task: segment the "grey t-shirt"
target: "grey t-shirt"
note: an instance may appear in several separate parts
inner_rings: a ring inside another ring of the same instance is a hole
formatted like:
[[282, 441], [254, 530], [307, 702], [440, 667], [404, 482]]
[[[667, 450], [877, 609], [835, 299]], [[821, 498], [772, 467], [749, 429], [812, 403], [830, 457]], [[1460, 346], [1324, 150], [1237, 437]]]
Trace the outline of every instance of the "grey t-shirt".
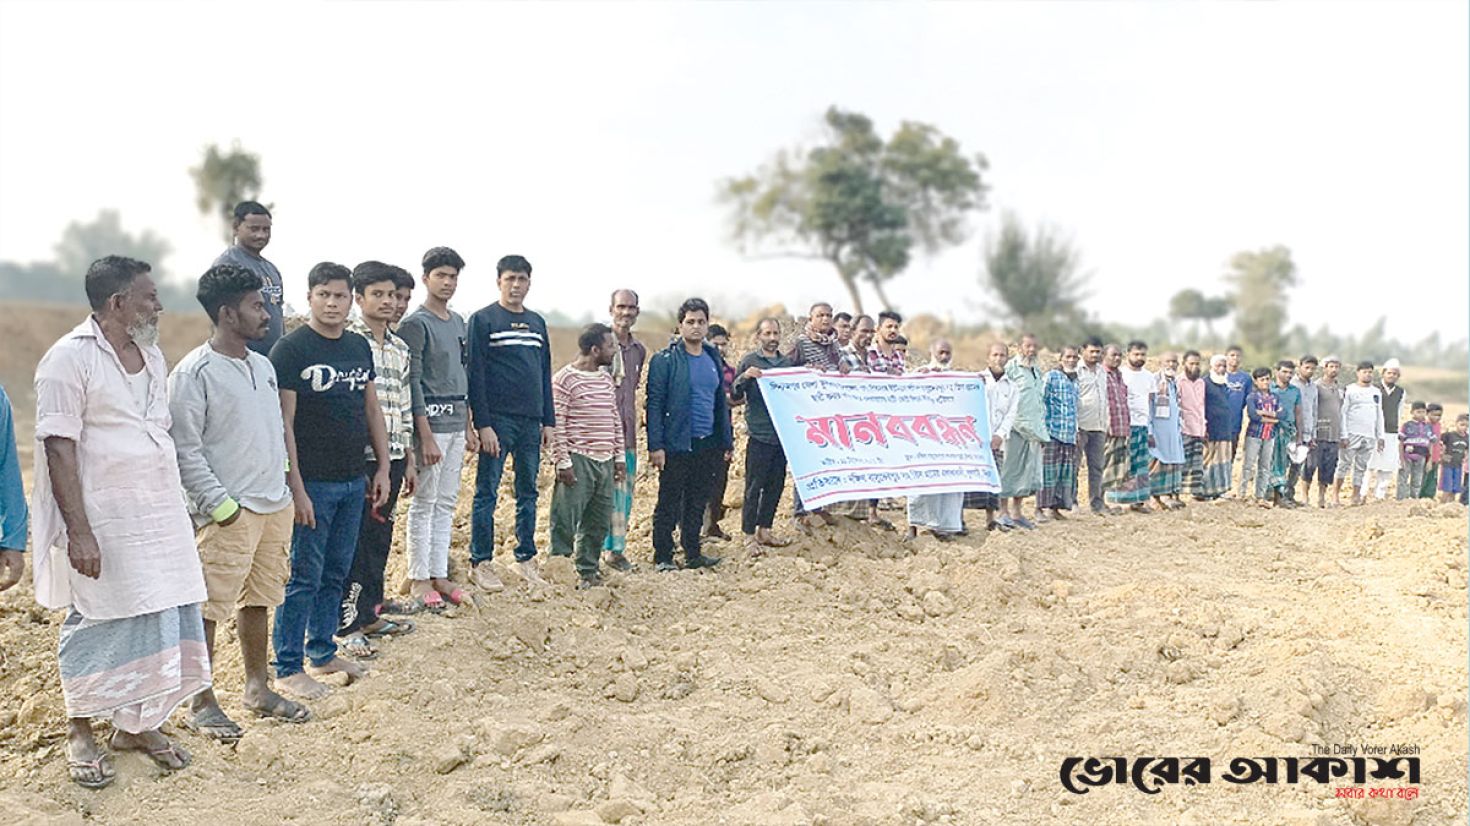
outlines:
[[1317, 395], [1317, 416], [1315, 436], [1319, 442], [1337, 443], [1341, 437], [1341, 414], [1344, 392], [1344, 387], [1336, 383], [1329, 384], [1324, 380], [1320, 380], [1316, 383]]
[[259, 341], [249, 341], [247, 347], [267, 357], [275, 343], [283, 336], [283, 282], [280, 272], [270, 261], [249, 252], [235, 243], [215, 260], [214, 265], [231, 264], [245, 268], [260, 276], [264, 284], [262, 292], [269, 317], [269, 327], [266, 337]]
[[410, 352], [409, 384], [414, 416], [425, 415], [429, 420], [431, 430], [436, 433], [451, 433], [464, 430], [467, 422], [467, 326], [463, 317], [451, 310], [449, 319], [442, 319], [421, 305], [403, 319], [396, 332], [408, 345]]

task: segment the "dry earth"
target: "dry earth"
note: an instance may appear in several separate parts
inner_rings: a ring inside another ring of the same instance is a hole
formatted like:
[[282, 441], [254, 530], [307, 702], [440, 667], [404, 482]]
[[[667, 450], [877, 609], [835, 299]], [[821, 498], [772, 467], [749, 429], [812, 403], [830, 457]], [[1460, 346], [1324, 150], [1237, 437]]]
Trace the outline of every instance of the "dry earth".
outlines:
[[[419, 632], [385, 644], [369, 678], [315, 705], [319, 720], [300, 726], [241, 719], [249, 733], [234, 750], [179, 730], [197, 760], [189, 770], [165, 777], [136, 755], [118, 756], [119, 782], [97, 794], [66, 782], [62, 739], [65, 724], [53, 654], [60, 618], [35, 607], [28, 583], [0, 596], [0, 821], [25, 823], [500, 824], [992, 824], [1442, 824], [1463, 822], [1466, 810], [1466, 510], [1457, 504], [1383, 503], [1354, 510], [1263, 511], [1227, 502], [1145, 517], [1079, 518], [1030, 533], [908, 543], [847, 523], [755, 563], [733, 551], [716, 571], [654, 574], [647, 562], [649, 517], [657, 480], [644, 473], [630, 539], [643, 569], [594, 591], [575, 592], [566, 559], [546, 564], [553, 586], [536, 592], [518, 584], [449, 615], [419, 617]], [[1231, 785], [1217, 780], [1233, 756], [1307, 756], [1312, 743], [1415, 744], [1422, 750], [1422, 795], [1416, 801], [1335, 800], [1331, 785]], [[1217, 781], [1207, 786], [1170, 786], [1152, 797], [1121, 785], [1072, 796], [1057, 782], [1060, 763], [1070, 755], [1212, 757]], [[240, 665], [232, 630], [225, 628], [216, 678], [228, 710], [239, 713]], [[456, 523], [455, 562], [463, 565], [468, 529], [467, 498]], [[403, 575], [401, 544], [389, 567], [392, 582]], [[740, 499], [738, 462], [726, 500]], [[510, 525], [510, 502], [502, 501], [498, 522]]]

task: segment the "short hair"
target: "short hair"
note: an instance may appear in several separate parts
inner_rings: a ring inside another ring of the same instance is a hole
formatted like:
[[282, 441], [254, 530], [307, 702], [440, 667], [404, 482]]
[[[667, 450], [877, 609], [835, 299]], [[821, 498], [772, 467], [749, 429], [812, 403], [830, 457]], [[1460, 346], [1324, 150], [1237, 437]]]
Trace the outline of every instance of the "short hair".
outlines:
[[1372, 370], [1376, 368], [1373, 362], [1368, 360], [1359, 361], [1356, 367], [1356, 370], [1365, 370], [1363, 369]]
[[462, 257], [452, 248], [445, 246], [438, 246], [430, 249], [424, 253], [422, 260], [423, 275], [427, 275], [435, 269], [446, 266], [452, 267], [458, 272], [466, 266]]
[[1422, 401], [1415, 401], [1411, 403], [1411, 411], [1426, 409], [1427, 407], [1426, 403]]
[[233, 210], [233, 226], [238, 227], [249, 215], [263, 215], [267, 217], [271, 217], [270, 211], [263, 205], [255, 201], [248, 200], [237, 203]]
[[824, 301], [820, 301], [811, 305], [809, 309], [809, 315], [814, 314], [817, 308], [824, 307], [831, 311], [833, 308], [830, 303]]
[[1307, 353], [1300, 358], [1299, 363], [1304, 366], [1308, 364], [1317, 365], [1320, 363], [1317, 357]]
[[522, 256], [518, 255], [508, 255], [501, 258], [497, 263], [496, 267], [497, 281], [502, 274], [509, 272], [523, 272], [529, 277], [533, 271], [530, 262]]
[[778, 332], [782, 329], [780, 321], [776, 316], [769, 316], [760, 319], [755, 328], [757, 332], [765, 325], [769, 323], [775, 326]]
[[898, 324], [902, 324], [903, 318], [898, 312], [888, 309], [879, 312], [878, 319], [880, 324], [886, 320], [891, 320]]
[[1296, 365], [1294, 362], [1288, 359], [1279, 360], [1276, 365], [1277, 369], [1295, 369]]
[[1029, 331], [1025, 331], [1018, 337], [1018, 342], [1029, 338], [1035, 342], [1039, 340], [1035, 333]]
[[1437, 412], [1435, 411], [1443, 412], [1443, 408], [1442, 404], [1432, 402], [1427, 404], [1427, 411], [1430, 412]]
[[578, 337], [578, 346], [581, 354], [588, 354], [595, 348], [601, 346], [605, 339], [612, 331], [608, 325], [597, 322], [585, 326]]
[[717, 324], [711, 324], [708, 329], [708, 337], [713, 338], [717, 336], [724, 336], [728, 338], [729, 334], [727, 330], [723, 325]]
[[196, 294], [197, 299], [212, 322], [218, 324], [220, 309], [225, 306], [236, 306], [248, 294], [260, 291], [263, 285], [262, 277], [250, 270], [233, 264], [218, 264], [211, 267], [200, 277]]
[[1080, 349], [1077, 345], [1069, 344], [1065, 344], [1060, 349], [1060, 354], [1064, 354], [1069, 350], [1075, 353], [1079, 353]]
[[679, 307], [677, 313], [677, 322], [682, 323], [688, 314], [696, 311], [704, 313], [706, 320], [708, 320], [710, 313], [709, 305], [706, 301], [700, 298], [695, 297], [685, 300]]
[[1243, 349], [1240, 345], [1236, 344], [1230, 344], [1225, 351], [1227, 354], [1231, 352], [1242, 353]]
[[1251, 374], [1253, 379], [1262, 378], [1269, 378], [1272, 374], [1271, 368], [1266, 367], [1256, 367]]
[[98, 259], [92, 262], [85, 273], [84, 284], [87, 297], [93, 311], [101, 311], [112, 296], [126, 291], [137, 276], [151, 272], [151, 266], [146, 262], [122, 256], [110, 255]]
[[893, 342], [895, 346], [900, 345], [907, 346], [909, 343], [908, 339], [903, 335], [899, 335], [895, 337]]
[[1094, 335], [1088, 337], [1083, 343], [1083, 347], [1097, 347], [1100, 349], [1104, 347], [1104, 343], [1099, 336]]
[[395, 290], [399, 285], [394, 270], [398, 269], [382, 262], [369, 260], [361, 263], [352, 270], [350, 282], [353, 292], [359, 295], [364, 295], [367, 287], [386, 281], [392, 283]]
[[853, 317], [850, 313], [844, 311], [834, 314], [834, 322], [846, 320], [847, 321], [852, 321]]
[[1126, 348], [1127, 351], [1131, 351], [1136, 349], [1141, 350], [1147, 350], [1148, 346], [1144, 341], [1136, 339], [1128, 342]]
[[633, 296], [635, 305], [640, 303], [640, 298], [637, 292], [630, 288], [620, 288], [614, 290], [610, 296], [610, 304], [616, 305], [618, 294], [625, 292]]
[[393, 272], [396, 289], [406, 289], [412, 292], [416, 286], [413, 278], [405, 269], [390, 265]]
[[318, 286], [324, 285], [332, 281], [340, 280], [345, 281], [350, 285], [353, 279], [352, 271], [343, 265], [332, 262], [320, 262], [312, 267], [308, 274], [308, 288], [313, 289]]
[[1186, 360], [1192, 356], [1202, 359], [1202, 354], [1196, 350], [1191, 349], [1184, 352], [1182, 360]]
[[1456, 418], [1456, 423], [1461, 422], [1470, 421], [1470, 413], [1459, 413]]
[[875, 319], [871, 316], [867, 314], [859, 314], [854, 318], [853, 325], [856, 328], [863, 320], [867, 320], [876, 324]]

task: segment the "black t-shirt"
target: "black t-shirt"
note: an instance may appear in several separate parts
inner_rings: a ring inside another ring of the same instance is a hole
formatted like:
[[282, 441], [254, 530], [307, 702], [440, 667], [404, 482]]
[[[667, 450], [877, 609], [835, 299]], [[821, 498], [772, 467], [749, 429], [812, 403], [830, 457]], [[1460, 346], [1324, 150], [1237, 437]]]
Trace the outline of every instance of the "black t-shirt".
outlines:
[[1470, 440], [1453, 430], [1442, 434], [1441, 439], [1443, 447], [1442, 465], [1458, 469], [1464, 461], [1468, 450], [1470, 450]]
[[270, 355], [281, 389], [296, 391], [297, 398], [294, 426], [299, 470], [304, 481], [343, 481], [363, 476], [366, 470], [366, 454], [369, 438], [364, 402], [365, 388], [375, 377], [372, 350], [366, 338], [347, 330], [337, 339], [327, 339], [304, 324], [280, 340], [273, 348]]

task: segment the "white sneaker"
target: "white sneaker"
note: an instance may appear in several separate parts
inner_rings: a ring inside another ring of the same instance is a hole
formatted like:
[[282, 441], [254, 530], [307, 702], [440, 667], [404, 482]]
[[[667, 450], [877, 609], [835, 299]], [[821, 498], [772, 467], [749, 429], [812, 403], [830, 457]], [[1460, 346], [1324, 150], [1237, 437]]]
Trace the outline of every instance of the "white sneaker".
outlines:
[[521, 575], [530, 583], [536, 585], [547, 585], [546, 581], [541, 575], [537, 561], [533, 558], [528, 560], [516, 562], [517, 568]]
[[498, 592], [504, 590], [504, 584], [495, 572], [492, 564], [488, 559], [475, 565], [471, 573], [471, 582], [485, 592]]

